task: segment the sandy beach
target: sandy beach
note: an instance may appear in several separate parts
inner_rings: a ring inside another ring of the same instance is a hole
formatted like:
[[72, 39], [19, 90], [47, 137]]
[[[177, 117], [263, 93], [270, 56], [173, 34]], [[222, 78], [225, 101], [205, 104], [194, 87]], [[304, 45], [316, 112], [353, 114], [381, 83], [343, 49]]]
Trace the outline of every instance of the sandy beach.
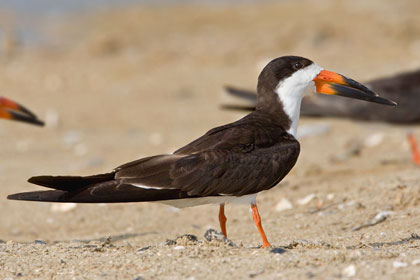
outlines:
[[[307, 0], [232, 4], [205, 4], [139, 5], [66, 17], [46, 27], [49, 41], [41, 46], [29, 46], [5, 40], [0, 48], [0, 94], [25, 104], [47, 122], [44, 128], [3, 120], [0, 125], [0, 279], [338, 279], [418, 279], [420, 272], [420, 168], [412, 163], [406, 135], [411, 130], [420, 142], [420, 125], [405, 126], [327, 118], [301, 118], [299, 130], [306, 131], [316, 128], [321, 132], [300, 138], [301, 153], [295, 168], [278, 186], [257, 196], [265, 232], [274, 248], [260, 249], [261, 241], [247, 205], [228, 205], [226, 209], [228, 234], [232, 244], [219, 240], [207, 241], [204, 235], [209, 228], [219, 231], [217, 205], [208, 205], [180, 210], [159, 204], [146, 203], [82, 205], [21, 202], [5, 200], [8, 194], [42, 189], [26, 182], [29, 177], [37, 175], [85, 175], [106, 172], [123, 163], [142, 157], [171, 152], [205, 133], [208, 129], [240, 119], [245, 113], [221, 110], [219, 105], [233, 101], [223, 93], [223, 86], [229, 84], [254, 90], [260, 68], [272, 58], [292, 54], [310, 58], [327, 69], [342, 73], [361, 82], [420, 67], [420, 1], [311, 1]], [[198, 238], [178, 238], [187, 233]]]

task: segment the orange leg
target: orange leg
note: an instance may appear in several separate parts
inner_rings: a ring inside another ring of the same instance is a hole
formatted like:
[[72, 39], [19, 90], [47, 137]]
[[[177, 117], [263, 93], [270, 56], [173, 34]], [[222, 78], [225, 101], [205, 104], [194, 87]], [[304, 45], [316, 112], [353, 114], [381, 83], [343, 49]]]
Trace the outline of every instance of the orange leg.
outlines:
[[413, 134], [411, 133], [409, 133], [408, 136], [408, 140], [410, 144], [412, 155], [412, 159], [415, 164], [420, 165], [420, 154], [417, 147], [417, 143], [415, 138]]
[[221, 230], [223, 235], [227, 238], [226, 223], [227, 219], [224, 213], [224, 204], [220, 204], [219, 215], [219, 221]]
[[258, 209], [256, 204], [251, 204], [253, 219], [257, 227], [262, 239], [263, 243], [262, 248], [270, 247], [271, 246], [266, 236], [261, 224], [261, 219], [259, 214]]

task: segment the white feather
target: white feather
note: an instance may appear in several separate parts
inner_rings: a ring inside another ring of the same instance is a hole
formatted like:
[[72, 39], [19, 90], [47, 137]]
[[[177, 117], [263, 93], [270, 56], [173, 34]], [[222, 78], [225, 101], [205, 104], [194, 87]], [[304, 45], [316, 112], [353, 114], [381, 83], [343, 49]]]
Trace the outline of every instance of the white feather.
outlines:
[[[238, 204], [256, 204], [256, 198], [257, 194], [249, 194], [251, 195], [246, 195], [238, 197], [234, 196], [225, 195], [219, 196], [213, 196], [193, 198], [178, 199], [172, 200], [168, 200], [156, 201], [156, 202], [172, 206], [178, 208], [182, 208], [196, 206], [206, 204], [225, 204], [229, 203]], [[130, 184], [138, 188], [147, 189], [162, 190], [167, 188], [154, 187], [138, 184]]]
[[314, 63], [310, 65], [293, 73], [291, 76], [279, 82], [278, 86], [276, 87], [276, 91], [284, 107], [284, 111], [289, 117], [291, 121], [291, 127], [287, 132], [291, 134], [296, 137], [298, 121], [299, 121], [300, 113], [301, 102], [304, 95], [308, 87], [314, 86], [313, 80], [323, 69], [319, 66]]
[[171, 200], [156, 201], [156, 202], [172, 206], [177, 208], [181, 208], [190, 207], [206, 204], [225, 204], [229, 203], [238, 204], [256, 204], [256, 198], [257, 194], [249, 194], [251, 195], [246, 195], [238, 197], [234, 196], [212, 196], [195, 198], [191, 198]]
[[138, 184], [130, 184], [132, 185], [139, 188], [148, 189], [150, 189], [161, 190], [165, 188], [155, 187], [154, 187]]

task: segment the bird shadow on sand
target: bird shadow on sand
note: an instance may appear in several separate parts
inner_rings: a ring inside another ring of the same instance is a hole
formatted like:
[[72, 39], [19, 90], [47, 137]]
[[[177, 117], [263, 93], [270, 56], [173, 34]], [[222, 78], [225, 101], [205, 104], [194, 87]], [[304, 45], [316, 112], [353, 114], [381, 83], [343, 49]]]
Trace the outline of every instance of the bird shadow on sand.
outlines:
[[[288, 252], [288, 248], [283, 246], [279, 246], [275, 247], [276, 246], [272, 246], [268, 248], [265, 250], [269, 250], [270, 253], [277, 254], [283, 254], [287, 252]], [[250, 249], [254, 249], [258, 250], [263, 249], [262, 246], [254, 246], [252, 247], [247, 247]]]
[[287, 250], [285, 248], [281, 247], [273, 247], [271, 248], [270, 249], [270, 253], [277, 254], [283, 254], [287, 252]]

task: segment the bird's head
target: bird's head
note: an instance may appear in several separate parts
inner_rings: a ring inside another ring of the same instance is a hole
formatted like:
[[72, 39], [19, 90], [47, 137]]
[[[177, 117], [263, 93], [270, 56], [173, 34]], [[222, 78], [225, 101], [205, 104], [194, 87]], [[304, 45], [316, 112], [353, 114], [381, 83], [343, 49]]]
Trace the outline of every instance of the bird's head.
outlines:
[[258, 85], [259, 91], [274, 91], [282, 99], [290, 97], [293, 98], [302, 98], [308, 87], [315, 86], [317, 93], [343, 96], [382, 104], [386, 105], [395, 106], [395, 102], [382, 98], [378, 95], [360, 83], [344, 76], [331, 71], [326, 70], [310, 60], [302, 57], [294, 56], [285, 56], [274, 59], [265, 66], [259, 77]]
[[299, 117], [300, 106], [302, 98], [310, 87], [314, 88], [317, 93], [332, 95], [336, 95], [378, 103], [392, 106], [396, 106], [396, 102], [383, 98], [358, 82], [337, 73], [325, 70], [317, 64], [306, 58], [295, 56], [285, 56], [274, 59], [266, 65], [259, 76], [258, 83], [257, 109], [262, 108], [268, 109], [281, 105], [283, 110], [288, 116], [292, 123], [292, 132], [296, 132], [297, 121]]

